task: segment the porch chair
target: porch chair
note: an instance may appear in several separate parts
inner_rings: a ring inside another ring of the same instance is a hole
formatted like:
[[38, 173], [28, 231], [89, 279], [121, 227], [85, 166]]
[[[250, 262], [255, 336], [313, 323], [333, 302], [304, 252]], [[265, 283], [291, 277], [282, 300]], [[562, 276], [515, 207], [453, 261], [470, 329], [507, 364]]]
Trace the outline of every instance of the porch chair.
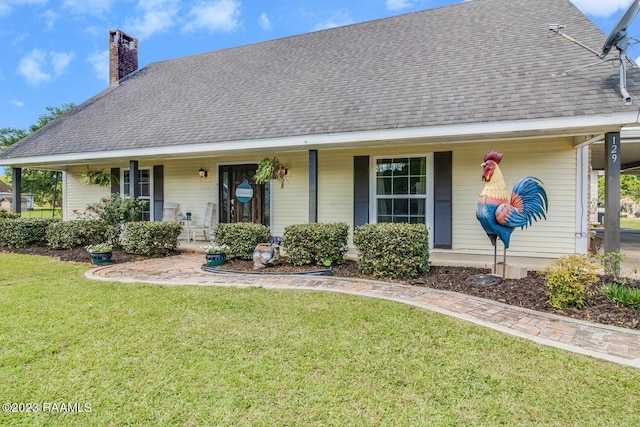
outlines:
[[213, 220], [214, 206], [215, 206], [213, 202], [208, 202], [206, 206], [203, 224], [189, 225], [188, 230], [188, 241], [190, 241], [192, 235], [194, 243], [196, 240], [196, 234], [199, 232], [203, 232], [205, 240], [210, 240], [211, 226], [212, 218]]
[[178, 223], [178, 202], [164, 202], [163, 207], [162, 222], [169, 222]]

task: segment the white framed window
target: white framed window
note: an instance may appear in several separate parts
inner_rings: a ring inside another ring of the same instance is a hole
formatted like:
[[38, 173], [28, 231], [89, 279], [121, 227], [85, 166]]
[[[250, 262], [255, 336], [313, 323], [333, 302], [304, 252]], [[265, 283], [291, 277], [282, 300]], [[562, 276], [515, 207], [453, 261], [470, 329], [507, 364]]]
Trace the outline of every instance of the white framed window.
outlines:
[[424, 155], [400, 156], [393, 156], [377, 157], [373, 159], [372, 211], [370, 216], [377, 222], [390, 222], [430, 224], [432, 204], [428, 197], [431, 193], [432, 177], [432, 155], [426, 154]]
[[[138, 171], [138, 180], [133, 184], [138, 186], [139, 200], [147, 200], [147, 204], [141, 215], [140, 220], [145, 221], [150, 221], [153, 216], [153, 176], [151, 168], [140, 168]], [[130, 193], [130, 187], [131, 183], [130, 176], [130, 171], [127, 169], [121, 169], [121, 180], [120, 178], [121, 194], [124, 197], [128, 197]]]

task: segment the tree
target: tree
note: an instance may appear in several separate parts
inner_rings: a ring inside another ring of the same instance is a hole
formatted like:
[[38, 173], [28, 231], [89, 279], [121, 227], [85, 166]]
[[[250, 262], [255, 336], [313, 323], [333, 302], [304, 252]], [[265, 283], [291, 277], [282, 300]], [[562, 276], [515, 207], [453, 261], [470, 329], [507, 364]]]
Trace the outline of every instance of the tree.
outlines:
[[[41, 205], [61, 206], [61, 183], [59, 172], [55, 171], [49, 171], [25, 169], [22, 172], [22, 191], [26, 194], [33, 194], [34, 198], [34, 203]], [[47, 113], [40, 115], [37, 122], [29, 127], [29, 131], [9, 127], [0, 129], [0, 149], [4, 149], [14, 144], [25, 137], [43, 127], [51, 121], [77, 107], [72, 103], [65, 103], [60, 107], [53, 107], [49, 106], [45, 107]], [[5, 168], [4, 180], [10, 184], [12, 181], [12, 173], [11, 168]]]

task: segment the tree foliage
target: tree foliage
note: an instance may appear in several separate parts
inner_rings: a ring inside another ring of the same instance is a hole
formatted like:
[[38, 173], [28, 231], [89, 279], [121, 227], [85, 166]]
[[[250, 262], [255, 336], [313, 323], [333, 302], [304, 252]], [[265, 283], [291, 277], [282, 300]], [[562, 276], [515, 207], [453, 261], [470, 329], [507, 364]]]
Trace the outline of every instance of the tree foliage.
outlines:
[[[622, 174], [620, 177], [620, 194], [621, 198], [628, 197], [632, 199], [636, 202], [640, 202], [640, 175], [634, 175]], [[605, 189], [605, 177], [601, 176], [598, 180], [598, 196], [599, 200], [604, 201], [606, 196], [604, 195]]]
[[[33, 194], [35, 204], [43, 205], [47, 204], [54, 205], [61, 205], [61, 183], [59, 172], [28, 169], [23, 169], [22, 174], [22, 192], [25, 194]], [[0, 129], [0, 149], [4, 149], [14, 144], [25, 137], [43, 127], [51, 121], [77, 107], [72, 103], [65, 103], [58, 107], [53, 107], [49, 106], [45, 107], [47, 113], [40, 115], [37, 122], [30, 126], [28, 130], [17, 129], [8, 127]], [[11, 168], [6, 168], [4, 178], [5, 182], [12, 183], [12, 173]]]

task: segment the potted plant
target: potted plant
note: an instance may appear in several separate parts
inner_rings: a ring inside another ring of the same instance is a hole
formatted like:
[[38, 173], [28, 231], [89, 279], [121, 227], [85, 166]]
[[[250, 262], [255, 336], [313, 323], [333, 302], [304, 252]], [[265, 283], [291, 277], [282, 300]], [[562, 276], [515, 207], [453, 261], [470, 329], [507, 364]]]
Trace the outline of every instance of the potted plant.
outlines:
[[205, 252], [205, 257], [207, 262], [207, 266], [218, 266], [223, 264], [226, 262], [227, 256], [230, 252], [230, 248], [226, 245], [210, 245], [212, 244], [200, 246]]
[[110, 172], [105, 172], [104, 169], [94, 169], [87, 166], [86, 170], [81, 173], [80, 178], [81, 182], [91, 185], [97, 185], [103, 187], [109, 186], [113, 182], [118, 183], [117, 177], [113, 176]]
[[276, 157], [268, 157], [263, 159], [258, 163], [258, 167], [254, 177], [255, 182], [259, 184], [263, 184], [272, 179], [278, 180], [281, 184], [281, 188], [284, 187], [285, 179], [288, 171], [286, 166], [281, 163]]
[[90, 255], [92, 264], [97, 265], [102, 264], [107, 262], [111, 262], [112, 258], [112, 245], [104, 243], [99, 243], [101, 244], [97, 244], [86, 246], [86, 248]]

